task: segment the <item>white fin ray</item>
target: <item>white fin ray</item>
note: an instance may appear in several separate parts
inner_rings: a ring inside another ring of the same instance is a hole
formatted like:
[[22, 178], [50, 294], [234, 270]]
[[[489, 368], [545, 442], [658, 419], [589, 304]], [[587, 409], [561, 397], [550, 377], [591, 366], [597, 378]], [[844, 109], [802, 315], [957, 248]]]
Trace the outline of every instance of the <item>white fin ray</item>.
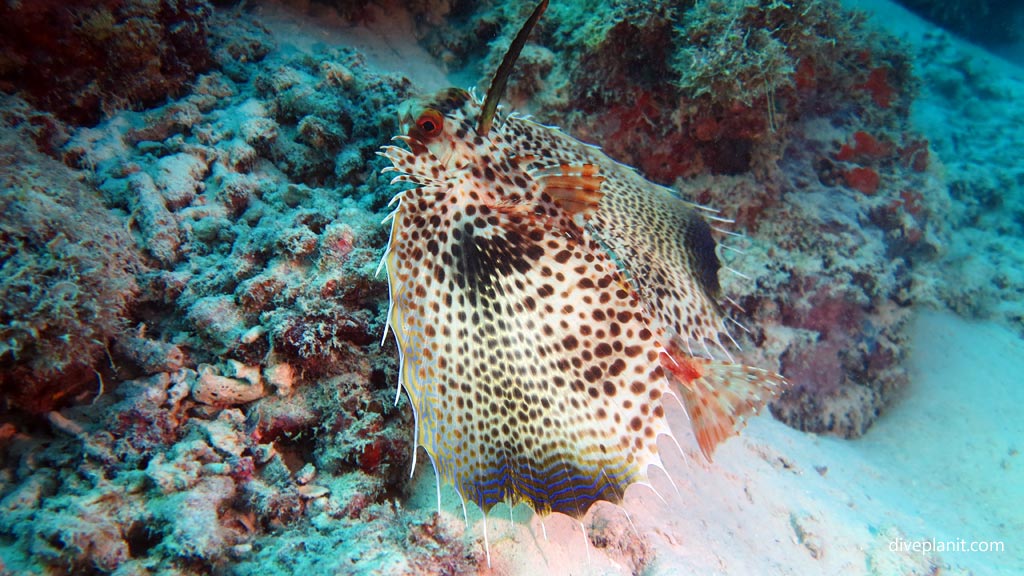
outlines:
[[726, 318], [731, 321], [742, 330], [749, 335], [753, 334], [752, 333], [747, 327], [734, 318], [730, 316]]
[[724, 320], [722, 326], [722, 332], [727, 336], [731, 343], [738, 351], [743, 352], [742, 347], [738, 343], [729, 330]]
[[488, 568], [491, 568], [491, 557], [489, 547], [488, 535], [487, 526], [487, 515], [488, 514], [484, 513], [483, 518], [483, 534], [485, 546], [487, 564]]
[[739, 311], [745, 314], [746, 312], [744, 308], [732, 298], [728, 296], [724, 296], [723, 299]]
[[751, 277], [735, 269], [728, 266], [723, 266], [723, 270], [724, 269], [743, 279], [748, 281], [752, 280]]
[[737, 232], [715, 226], [711, 226], [712, 229], [722, 234], [735, 237], [743, 238], [747, 237], [745, 235]]

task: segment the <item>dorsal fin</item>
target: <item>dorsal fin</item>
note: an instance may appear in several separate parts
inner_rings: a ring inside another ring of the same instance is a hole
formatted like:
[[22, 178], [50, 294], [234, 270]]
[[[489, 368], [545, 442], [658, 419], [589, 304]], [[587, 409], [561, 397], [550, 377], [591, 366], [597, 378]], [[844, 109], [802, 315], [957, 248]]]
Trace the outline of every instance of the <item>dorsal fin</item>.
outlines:
[[529, 18], [517, 34], [496, 71], [487, 92], [480, 116], [477, 131], [481, 136], [485, 136], [489, 133], [497, 107], [503, 95], [514, 64], [522, 50], [530, 33], [548, 6], [548, 0], [543, 1], [536, 7]]
[[573, 165], [561, 164], [538, 170], [532, 174], [540, 182], [542, 192], [548, 195], [552, 202], [570, 214], [574, 217], [580, 216], [584, 222], [588, 220], [596, 212], [602, 196], [600, 189], [605, 177], [599, 175], [597, 166], [590, 164]]

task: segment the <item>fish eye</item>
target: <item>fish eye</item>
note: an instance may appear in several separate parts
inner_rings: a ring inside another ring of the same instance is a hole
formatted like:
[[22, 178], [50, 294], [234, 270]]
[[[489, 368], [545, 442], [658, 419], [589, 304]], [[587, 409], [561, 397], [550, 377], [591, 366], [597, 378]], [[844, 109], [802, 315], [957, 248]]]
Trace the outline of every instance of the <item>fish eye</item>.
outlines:
[[428, 138], [432, 138], [437, 136], [442, 132], [444, 125], [444, 118], [439, 111], [433, 109], [429, 109], [420, 114], [416, 121], [416, 125], [423, 137]]

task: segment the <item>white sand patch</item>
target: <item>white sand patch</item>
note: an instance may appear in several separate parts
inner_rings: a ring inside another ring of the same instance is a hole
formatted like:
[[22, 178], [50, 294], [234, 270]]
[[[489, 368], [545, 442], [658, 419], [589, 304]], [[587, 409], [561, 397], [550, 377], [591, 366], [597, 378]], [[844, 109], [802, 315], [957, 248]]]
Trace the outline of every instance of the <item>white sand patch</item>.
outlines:
[[340, 18], [336, 12], [323, 5], [309, 5], [304, 7], [298, 3], [281, 3], [271, 0], [258, 2], [255, 11], [261, 23], [271, 29], [281, 47], [310, 52], [316, 44], [351, 47], [359, 51], [367, 58], [367, 62], [382, 71], [400, 71], [424, 92], [432, 92], [450, 86], [446, 73], [432, 56], [418, 44], [412, 17], [400, 2], [366, 5], [363, 21], [349, 22]]
[[[946, 313], [921, 312], [913, 327], [914, 352], [909, 362], [913, 379], [906, 398], [887, 413], [862, 440], [848, 441], [799, 433], [767, 417], [757, 418], [739, 439], [731, 440], [718, 451], [714, 465], [701, 462], [691, 437], [680, 440], [689, 453], [685, 461], [670, 441], [661, 443], [669, 477], [655, 471], [652, 489], [636, 485], [627, 492], [625, 507], [636, 528], [635, 534], [622, 510], [600, 504], [582, 523], [602, 548], [584, 539], [581, 524], [561, 515], [544, 519], [547, 541], [539, 518], [517, 509], [513, 525], [506, 507], [496, 508], [487, 519], [493, 574], [631, 574], [638, 566], [638, 558], [648, 558], [646, 574], [865, 574], [1020, 574], [1024, 567], [1024, 459], [1017, 453], [1024, 438], [1024, 419], [1019, 418], [1024, 399], [1024, 342], [1009, 330], [999, 325], [970, 323]], [[922, 552], [898, 548], [932, 541], [1003, 542], [1004, 552]], [[418, 476], [409, 506], [436, 508], [434, 477], [428, 466]], [[462, 524], [462, 509], [453, 491], [445, 488], [443, 508], [450, 523]], [[470, 507], [467, 537], [482, 542], [483, 528], [478, 510]]]

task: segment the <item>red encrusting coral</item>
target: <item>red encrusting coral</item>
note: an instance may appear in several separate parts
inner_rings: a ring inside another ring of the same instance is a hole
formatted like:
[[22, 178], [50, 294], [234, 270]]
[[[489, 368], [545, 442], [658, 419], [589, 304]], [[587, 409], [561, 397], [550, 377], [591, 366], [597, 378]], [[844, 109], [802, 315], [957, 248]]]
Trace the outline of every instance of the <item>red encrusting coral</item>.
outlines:
[[844, 144], [835, 156], [837, 160], [863, 164], [888, 157], [892, 152], [893, 147], [891, 143], [880, 141], [866, 132], [862, 131], [856, 131], [853, 136], [853, 144]]
[[694, 139], [683, 133], [665, 129], [674, 123], [670, 113], [670, 107], [659, 101], [659, 95], [648, 90], [636, 89], [629, 97], [601, 112], [588, 118], [578, 128], [583, 138], [601, 139], [605, 150], [614, 157], [636, 157], [637, 167], [655, 181], [669, 183], [678, 176], [694, 174], [703, 169]]
[[808, 55], [801, 59], [798, 64], [794, 73], [794, 81], [797, 89], [801, 91], [809, 91], [817, 88], [817, 75], [815, 61], [813, 56]]
[[907, 213], [915, 217], [919, 217], [923, 216], [924, 212], [923, 198], [921, 192], [909, 189], [905, 189], [900, 192], [900, 201], [896, 204], [900, 204], [905, 209]]
[[929, 148], [929, 144], [927, 140], [922, 138], [915, 138], [909, 135], [905, 135], [903, 139], [907, 142], [899, 151], [899, 156], [901, 164], [905, 167], [911, 169], [915, 172], [922, 173], [928, 169], [930, 160]]
[[881, 179], [877, 171], [868, 167], [856, 167], [844, 172], [844, 178], [847, 186], [868, 195], [873, 195], [878, 191]]
[[872, 69], [864, 82], [854, 86], [869, 93], [875, 104], [884, 109], [891, 106], [896, 89], [890, 84], [889, 77], [889, 70], [884, 67], [878, 67]]

